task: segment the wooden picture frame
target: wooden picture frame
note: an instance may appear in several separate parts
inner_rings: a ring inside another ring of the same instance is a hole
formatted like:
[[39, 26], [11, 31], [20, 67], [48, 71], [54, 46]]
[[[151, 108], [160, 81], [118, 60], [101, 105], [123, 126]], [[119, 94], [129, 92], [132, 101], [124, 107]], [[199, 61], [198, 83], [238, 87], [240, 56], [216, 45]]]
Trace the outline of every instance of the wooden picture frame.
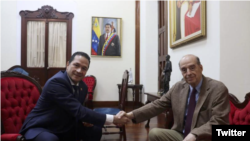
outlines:
[[173, 48], [180, 46], [186, 43], [202, 37], [206, 36], [206, 1], [200, 0], [185, 1], [179, 0], [169, 1], [169, 9], [170, 17], [169, 15], [170, 31], [169, 35], [170, 37], [170, 47]]
[[[105, 57], [109, 56], [116, 57], [121, 57], [122, 50], [121, 45], [121, 28], [122, 20], [121, 18], [103, 17], [92, 17], [92, 23], [91, 49], [91, 56], [100, 56]], [[108, 32], [108, 37], [107, 35]]]

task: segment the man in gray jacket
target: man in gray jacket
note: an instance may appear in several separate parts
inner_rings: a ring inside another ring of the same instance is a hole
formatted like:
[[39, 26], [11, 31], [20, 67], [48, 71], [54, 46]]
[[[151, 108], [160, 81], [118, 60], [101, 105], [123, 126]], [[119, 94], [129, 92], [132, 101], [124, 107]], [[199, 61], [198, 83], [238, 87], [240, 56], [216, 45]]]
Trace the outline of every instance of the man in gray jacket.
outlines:
[[133, 111], [126, 113], [121, 113], [120, 116], [126, 116], [133, 120], [133, 122], [138, 123], [144, 121], [157, 115], [163, 112], [168, 108], [172, 108], [173, 113], [174, 123], [171, 129], [167, 129], [155, 128], [150, 131], [149, 136], [149, 141], [195, 141], [196, 138], [209, 137], [211, 140], [212, 129], [212, 125], [225, 125], [229, 124], [229, 114], [230, 108], [228, 96], [228, 90], [223, 83], [204, 76], [202, 75], [203, 67], [198, 57], [193, 55], [186, 55], [181, 59], [179, 63], [179, 67], [183, 76], [184, 80], [178, 82], [165, 94], [158, 100], [153, 101], [153, 102]]

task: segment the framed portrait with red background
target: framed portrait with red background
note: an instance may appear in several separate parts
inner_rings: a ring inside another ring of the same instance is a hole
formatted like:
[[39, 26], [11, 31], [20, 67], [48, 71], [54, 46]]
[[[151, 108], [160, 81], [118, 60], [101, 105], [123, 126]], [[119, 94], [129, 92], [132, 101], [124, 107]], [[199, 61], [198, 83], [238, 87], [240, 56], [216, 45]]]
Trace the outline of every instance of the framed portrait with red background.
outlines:
[[178, 47], [182, 45], [195, 40], [203, 37], [206, 36], [206, 1], [198, 0], [177, 0], [175, 1], [169, 1], [169, 17], [170, 29], [169, 33], [170, 39], [170, 47], [173, 48]]

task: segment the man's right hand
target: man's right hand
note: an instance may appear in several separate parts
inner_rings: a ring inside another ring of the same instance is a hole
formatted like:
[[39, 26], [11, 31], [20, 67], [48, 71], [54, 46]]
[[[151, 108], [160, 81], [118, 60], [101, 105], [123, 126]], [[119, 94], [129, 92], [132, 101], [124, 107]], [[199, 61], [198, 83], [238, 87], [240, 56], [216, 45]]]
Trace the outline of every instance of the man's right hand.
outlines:
[[131, 121], [134, 117], [134, 116], [132, 112], [127, 113], [123, 111], [121, 111], [115, 116], [119, 116], [117, 117], [120, 118], [124, 116], [130, 119]]
[[134, 118], [134, 114], [131, 112], [127, 113], [126, 112], [125, 116], [132, 120]]
[[130, 120], [134, 118], [134, 116], [132, 112], [128, 113], [127, 113], [123, 111], [118, 112], [120, 113], [116, 113], [118, 114], [114, 116], [114, 121], [112, 122], [118, 126], [121, 126], [128, 123]]
[[119, 117], [116, 115], [114, 117], [113, 123], [118, 126], [121, 126], [126, 124], [131, 120], [125, 116]]

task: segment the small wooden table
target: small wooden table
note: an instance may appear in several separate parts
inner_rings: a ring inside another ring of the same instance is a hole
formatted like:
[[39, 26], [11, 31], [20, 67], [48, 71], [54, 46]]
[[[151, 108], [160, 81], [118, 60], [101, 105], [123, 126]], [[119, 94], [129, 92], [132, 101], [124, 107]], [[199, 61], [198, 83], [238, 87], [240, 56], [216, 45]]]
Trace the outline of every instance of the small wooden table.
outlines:
[[[140, 103], [138, 102], [141, 102], [141, 97], [143, 85], [139, 84], [128, 84], [128, 87], [126, 88], [131, 88], [133, 92], [133, 99], [134, 105], [133, 103], [133, 108], [137, 108], [141, 105], [139, 105]], [[119, 91], [119, 102], [121, 97], [120, 95], [121, 89], [120, 91], [121, 87], [121, 84], [117, 84]], [[139, 93], [135, 93], [136, 90], [139, 90]]]
[[[162, 97], [156, 92], [146, 92], [143, 94], [147, 95], [147, 100], [145, 104], [147, 104], [157, 99], [160, 99]], [[145, 128], [149, 128], [150, 118], [145, 126]]]

